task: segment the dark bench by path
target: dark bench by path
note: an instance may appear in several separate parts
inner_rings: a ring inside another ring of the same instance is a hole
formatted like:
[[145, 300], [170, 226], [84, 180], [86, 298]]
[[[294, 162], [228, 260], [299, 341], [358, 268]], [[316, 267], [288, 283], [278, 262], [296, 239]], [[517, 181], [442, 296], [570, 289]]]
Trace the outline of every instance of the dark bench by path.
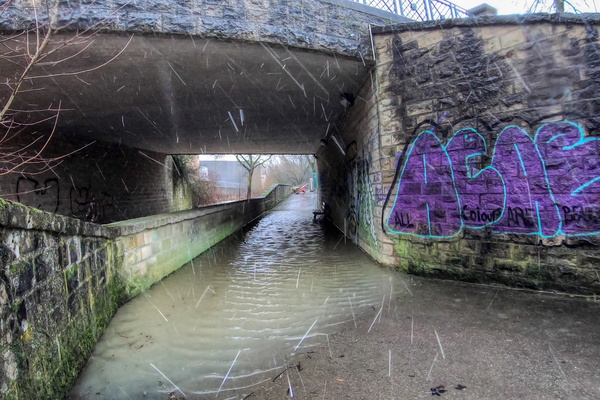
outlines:
[[327, 207], [325, 203], [326, 202], [323, 202], [321, 208], [314, 209], [312, 212], [313, 214], [313, 222], [316, 222], [317, 220], [317, 216], [322, 215], [325, 217]]

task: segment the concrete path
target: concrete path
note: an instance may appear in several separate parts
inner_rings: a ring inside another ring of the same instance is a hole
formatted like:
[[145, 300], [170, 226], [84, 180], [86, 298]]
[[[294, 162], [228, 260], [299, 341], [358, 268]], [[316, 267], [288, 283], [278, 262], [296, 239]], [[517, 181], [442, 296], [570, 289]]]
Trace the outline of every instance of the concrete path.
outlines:
[[429, 398], [472, 399], [600, 399], [600, 300], [587, 299], [428, 279], [398, 274], [391, 303], [388, 292], [381, 310], [373, 309], [371, 315], [345, 325], [339, 334], [329, 336], [329, 344], [296, 354], [288, 362], [289, 370], [268, 383], [256, 388], [249, 399], [284, 399], [293, 396], [298, 399], [412, 399]]

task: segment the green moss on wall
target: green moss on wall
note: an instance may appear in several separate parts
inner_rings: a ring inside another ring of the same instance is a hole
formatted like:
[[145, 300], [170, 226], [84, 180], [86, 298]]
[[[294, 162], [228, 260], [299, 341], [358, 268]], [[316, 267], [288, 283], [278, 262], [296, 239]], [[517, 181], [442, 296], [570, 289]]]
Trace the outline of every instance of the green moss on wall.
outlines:
[[[24, 230], [18, 235], [12, 235], [21, 245], [20, 259], [4, 267], [9, 279], [1, 283], [8, 293], [8, 303], [2, 315], [5, 322], [0, 339], [0, 363], [0, 384], [2, 392], [0, 398], [14, 400], [37, 399], [44, 400], [64, 398], [89, 357], [94, 345], [116, 311], [123, 296], [123, 284], [115, 272], [115, 243], [110, 241], [90, 240], [85, 253], [95, 252], [94, 257], [87, 257], [85, 262], [89, 267], [89, 274], [79, 276], [83, 264], [75, 264], [66, 268], [65, 238], [45, 233], [42, 242], [53, 249], [57, 257], [46, 258], [53, 266], [42, 273], [35, 271], [32, 260], [37, 259], [45, 250], [31, 244], [41, 234], [37, 231]], [[78, 297], [76, 301], [67, 306], [65, 292]], [[0, 239], [3, 232], [0, 226]]]
[[87, 361], [97, 340], [103, 332], [117, 309], [120, 289], [117, 282], [111, 282], [99, 293], [94, 296], [92, 313], [84, 309], [80, 310], [79, 315], [73, 318], [73, 323], [65, 327], [55, 327], [58, 334], [52, 335], [41, 328], [31, 324], [26, 332], [22, 334], [10, 350], [15, 354], [19, 368], [19, 376], [10, 389], [6, 399], [16, 400], [35, 399], [60, 399], [64, 398]]
[[399, 239], [395, 239], [397, 240], [394, 240], [394, 250], [397, 255], [402, 258], [408, 257], [409, 253], [409, 242], [404, 240]]

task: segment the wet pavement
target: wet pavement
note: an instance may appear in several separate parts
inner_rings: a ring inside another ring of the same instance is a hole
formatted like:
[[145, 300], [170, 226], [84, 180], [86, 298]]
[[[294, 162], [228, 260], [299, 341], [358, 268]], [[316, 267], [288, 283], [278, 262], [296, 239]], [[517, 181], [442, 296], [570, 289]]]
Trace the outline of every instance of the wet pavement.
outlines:
[[289, 369], [290, 383], [280, 378], [254, 389], [254, 399], [283, 399], [291, 386], [297, 399], [409, 399], [430, 398], [471, 399], [600, 399], [600, 303], [584, 299], [405, 276], [399, 274], [398, 278], [405, 280], [412, 294], [399, 293], [390, 304], [385, 304], [379, 318], [376, 310], [358, 321], [357, 327], [347, 323], [339, 333], [330, 337], [329, 348], [322, 347], [311, 353], [300, 354], [288, 360], [290, 365], [300, 364], [302, 371]]
[[413, 277], [379, 267], [337, 232], [328, 233], [311, 220], [316, 201], [314, 194], [293, 195], [246, 233], [217, 246], [120, 309], [104, 335], [70, 395], [74, 399], [286, 399], [407, 399], [430, 398], [481, 399], [600, 399], [600, 302], [588, 299]]

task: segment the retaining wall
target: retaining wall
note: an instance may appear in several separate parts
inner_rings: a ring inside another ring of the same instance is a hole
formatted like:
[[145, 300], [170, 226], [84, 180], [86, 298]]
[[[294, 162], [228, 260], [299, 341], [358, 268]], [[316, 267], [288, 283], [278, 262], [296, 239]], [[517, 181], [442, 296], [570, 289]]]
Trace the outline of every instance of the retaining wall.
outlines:
[[175, 213], [157, 215], [114, 223], [106, 226], [117, 233], [116, 243], [118, 257], [122, 259], [122, 266], [120, 270], [128, 298], [135, 296], [212, 246], [243, 227], [280, 202], [292, 193], [292, 186], [274, 185], [265, 196], [245, 201], [240, 201], [214, 205], [192, 210]]
[[144, 290], [230, 234], [238, 230], [291, 194], [292, 188], [288, 186], [276, 186], [267, 195], [249, 201], [229, 203], [183, 212], [153, 216], [105, 226], [86, 222], [42, 211], [0, 199], [0, 397], [8, 399], [58, 399], [63, 397], [87, 360], [94, 345], [120, 304]]
[[337, 179], [344, 189], [330, 189], [329, 201], [346, 207], [346, 215], [338, 214], [338, 225], [349, 227], [352, 238], [379, 261], [414, 273], [480, 282], [498, 282], [521, 287], [591, 294], [600, 292], [600, 76], [599, 15], [567, 16], [534, 15], [522, 17], [497, 17], [408, 24], [373, 28], [377, 63], [374, 76], [338, 128], [346, 152], [343, 156], [330, 142], [325, 163], [344, 171]]
[[116, 268], [118, 264], [110, 231], [101, 226], [41, 211], [15, 203], [8, 203], [0, 199], [0, 397], [8, 399], [61, 399], [86, 361], [97, 339], [116, 310], [120, 289]]

